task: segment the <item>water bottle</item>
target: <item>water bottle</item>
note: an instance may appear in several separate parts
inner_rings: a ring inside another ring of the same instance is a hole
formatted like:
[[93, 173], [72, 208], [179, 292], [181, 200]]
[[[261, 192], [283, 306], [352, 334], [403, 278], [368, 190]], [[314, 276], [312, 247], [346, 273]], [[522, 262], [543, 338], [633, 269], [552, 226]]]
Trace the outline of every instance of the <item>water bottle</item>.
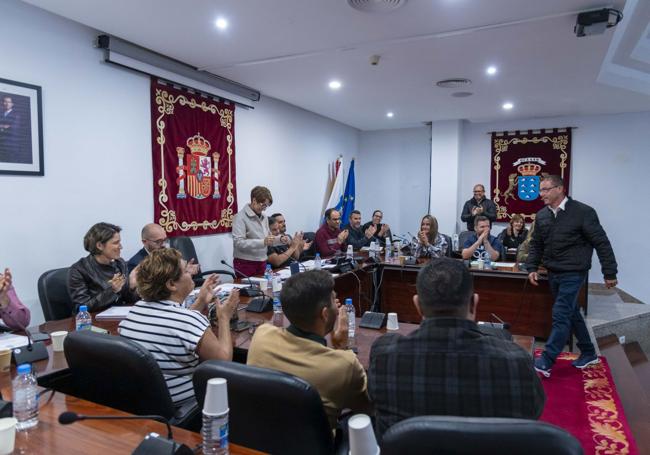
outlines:
[[320, 270], [322, 266], [320, 254], [318, 253], [316, 253], [314, 261], [314, 269], [316, 270]]
[[454, 251], [458, 251], [460, 250], [459, 245], [459, 238], [458, 234], [453, 234], [452, 239], [452, 250]]
[[385, 243], [385, 261], [389, 263], [392, 261], [392, 247], [391, 243], [390, 238], [387, 237]]
[[273, 275], [272, 268], [270, 264], [267, 264], [264, 275], [264, 277], [266, 281], [266, 290], [268, 295], [272, 295], [273, 289]]
[[346, 254], [346, 259], [351, 260], [353, 260], [354, 256], [353, 251], [353, 246], [348, 244]]
[[17, 369], [17, 377], [12, 381], [13, 395], [13, 416], [17, 419], [16, 429], [20, 431], [30, 429], [38, 424], [38, 405], [39, 393], [36, 379], [32, 373], [30, 364], [20, 364]]
[[377, 257], [377, 245], [376, 241], [371, 241], [369, 248], [369, 258], [372, 259], [376, 259]]
[[203, 454], [208, 455], [229, 455], [228, 443], [229, 431], [228, 412], [217, 415], [211, 415], [204, 412], [201, 433], [203, 441]]
[[280, 299], [278, 297], [274, 297], [273, 300], [273, 309], [274, 315], [278, 314], [282, 314], [283, 312]]
[[82, 330], [91, 330], [92, 323], [92, 319], [89, 313], [86, 305], [81, 305], [78, 312], [76, 316], [76, 321], [75, 328], [77, 331]]
[[348, 338], [350, 347], [354, 345], [355, 329], [356, 325], [355, 316], [355, 309], [351, 298], [346, 298], [345, 303], [348, 316]]

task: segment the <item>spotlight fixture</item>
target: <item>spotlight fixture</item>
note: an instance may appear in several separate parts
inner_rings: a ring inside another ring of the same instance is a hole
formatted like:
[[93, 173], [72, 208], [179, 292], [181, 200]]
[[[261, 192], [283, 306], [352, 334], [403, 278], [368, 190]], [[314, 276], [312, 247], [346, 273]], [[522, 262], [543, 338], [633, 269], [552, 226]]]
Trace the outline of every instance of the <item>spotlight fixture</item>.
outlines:
[[507, 102], [503, 104], [502, 107], [504, 110], [509, 110], [513, 109], [514, 106], [513, 103], [509, 102]]
[[490, 75], [495, 75], [497, 72], [497, 68], [494, 66], [488, 66], [486, 70], [486, 74], [492, 76]]
[[581, 37], [605, 33], [605, 29], [613, 27], [617, 25], [622, 20], [623, 16], [622, 12], [609, 8], [603, 8], [605, 9], [596, 10], [580, 13], [578, 14], [576, 23], [574, 27], [574, 32], [577, 37]]
[[387, 112], [386, 116], [389, 118], [392, 118], [394, 115], [394, 113], [392, 112]]
[[333, 80], [329, 82], [329, 88], [333, 90], [337, 90], [341, 88], [342, 86], [341, 82], [337, 80]]
[[216, 27], [221, 30], [224, 30], [228, 28], [228, 22], [225, 18], [221, 17], [220, 17], [216, 19], [215, 24]]

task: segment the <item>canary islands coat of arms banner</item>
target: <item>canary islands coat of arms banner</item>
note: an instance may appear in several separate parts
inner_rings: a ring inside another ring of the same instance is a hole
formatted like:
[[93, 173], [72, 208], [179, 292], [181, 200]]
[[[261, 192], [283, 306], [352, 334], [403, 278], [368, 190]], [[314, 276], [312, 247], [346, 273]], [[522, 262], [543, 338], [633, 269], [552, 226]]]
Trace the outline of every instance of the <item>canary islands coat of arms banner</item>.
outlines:
[[540, 180], [547, 175], [560, 175], [564, 180], [567, 194], [569, 190], [571, 137], [571, 128], [505, 132], [492, 132], [491, 177], [491, 195], [497, 209], [497, 221], [508, 222], [513, 214], [521, 214], [528, 223], [534, 221], [536, 214], [544, 205], [539, 192]]
[[154, 220], [171, 236], [191, 236], [230, 232], [234, 215], [237, 211], [235, 176], [234, 105], [224, 103], [201, 94], [175, 88], [152, 78], [151, 91], [153, 183], [154, 189]]

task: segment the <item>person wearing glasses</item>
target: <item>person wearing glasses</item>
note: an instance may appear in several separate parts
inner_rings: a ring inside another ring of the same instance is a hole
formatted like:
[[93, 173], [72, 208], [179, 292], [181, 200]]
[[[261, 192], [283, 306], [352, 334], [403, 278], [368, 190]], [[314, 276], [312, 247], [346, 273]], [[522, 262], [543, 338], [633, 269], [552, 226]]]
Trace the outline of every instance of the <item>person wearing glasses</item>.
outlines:
[[249, 203], [235, 215], [232, 226], [233, 246], [233, 267], [239, 277], [264, 275], [267, 258], [267, 248], [281, 243], [280, 239], [271, 234], [267, 218], [263, 212], [272, 205], [273, 199], [269, 189], [262, 186], [256, 186], [251, 191]]
[[[169, 244], [165, 230], [157, 224], [153, 223], [149, 223], [142, 228], [141, 235], [143, 246], [135, 255], [131, 257], [127, 263], [129, 273], [133, 271], [142, 261], [146, 257], [154, 251], [160, 249], [167, 248]], [[193, 276], [199, 272], [199, 265], [193, 257], [186, 265], [187, 271]]]
[[365, 233], [372, 225], [375, 230], [374, 237], [380, 244], [381, 246], [385, 246], [386, 238], [390, 239], [392, 243], [392, 234], [390, 230], [390, 226], [387, 224], [382, 224], [383, 214], [382, 210], [375, 210], [372, 216], [372, 220], [364, 224], [361, 229]]
[[83, 241], [84, 249], [90, 254], [80, 259], [71, 266], [68, 272], [68, 280], [67, 284], [70, 297], [75, 306], [75, 310], [82, 305], [86, 305], [89, 311], [95, 312], [116, 305], [134, 304], [138, 299], [136, 291], [135, 271], [129, 273], [126, 262], [121, 257], [122, 245], [120, 235], [121, 227], [109, 223], [101, 222], [92, 226], [85, 235]]
[[545, 377], [549, 377], [556, 359], [573, 333], [576, 337], [581, 354], [572, 364], [575, 368], [582, 369], [599, 362], [594, 346], [577, 301], [578, 295], [587, 278], [591, 265], [593, 250], [596, 249], [606, 287], [611, 288], [617, 286], [617, 264], [611, 244], [599, 221], [597, 213], [592, 207], [567, 197], [563, 179], [555, 174], [543, 179], [540, 185], [540, 196], [546, 206], [536, 214], [534, 231], [531, 238], [526, 265], [529, 282], [536, 287], [539, 279], [538, 270], [541, 262], [548, 272], [548, 281], [551, 292], [555, 300], [552, 309], [552, 326], [544, 351], [534, 361], [535, 369]]
[[461, 220], [466, 223], [467, 229], [469, 231], [474, 231], [475, 217], [478, 216], [483, 216], [488, 218], [491, 223], [496, 221], [496, 205], [491, 200], [486, 198], [484, 185], [478, 184], [473, 187], [473, 197], [465, 202], [461, 216]]
[[346, 246], [349, 231], [340, 229], [341, 220], [341, 216], [340, 212], [333, 208], [328, 208], [325, 212], [325, 223], [317, 230], [315, 238], [316, 246], [316, 250], [322, 258], [330, 257], [339, 252], [343, 251]]

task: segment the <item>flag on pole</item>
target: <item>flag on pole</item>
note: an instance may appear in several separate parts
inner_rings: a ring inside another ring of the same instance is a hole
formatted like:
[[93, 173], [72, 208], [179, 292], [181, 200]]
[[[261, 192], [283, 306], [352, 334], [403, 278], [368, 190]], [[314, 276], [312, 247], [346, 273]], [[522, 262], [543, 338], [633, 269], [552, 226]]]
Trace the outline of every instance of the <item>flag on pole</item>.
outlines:
[[344, 184], [343, 181], [343, 169], [341, 165], [342, 158], [337, 159], [336, 174], [333, 187], [327, 204], [325, 209], [331, 208], [335, 208], [339, 211], [341, 210], [343, 203]]
[[354, 209], [355, 203], [355, 179], [354, 166], [356, 160], [352, 159], [349, 170], [346, 183], [342, 201], [342, 207], [341, 211], [342, 223], [343, 225], [348, 223], [349, 217], [351, 213]]

